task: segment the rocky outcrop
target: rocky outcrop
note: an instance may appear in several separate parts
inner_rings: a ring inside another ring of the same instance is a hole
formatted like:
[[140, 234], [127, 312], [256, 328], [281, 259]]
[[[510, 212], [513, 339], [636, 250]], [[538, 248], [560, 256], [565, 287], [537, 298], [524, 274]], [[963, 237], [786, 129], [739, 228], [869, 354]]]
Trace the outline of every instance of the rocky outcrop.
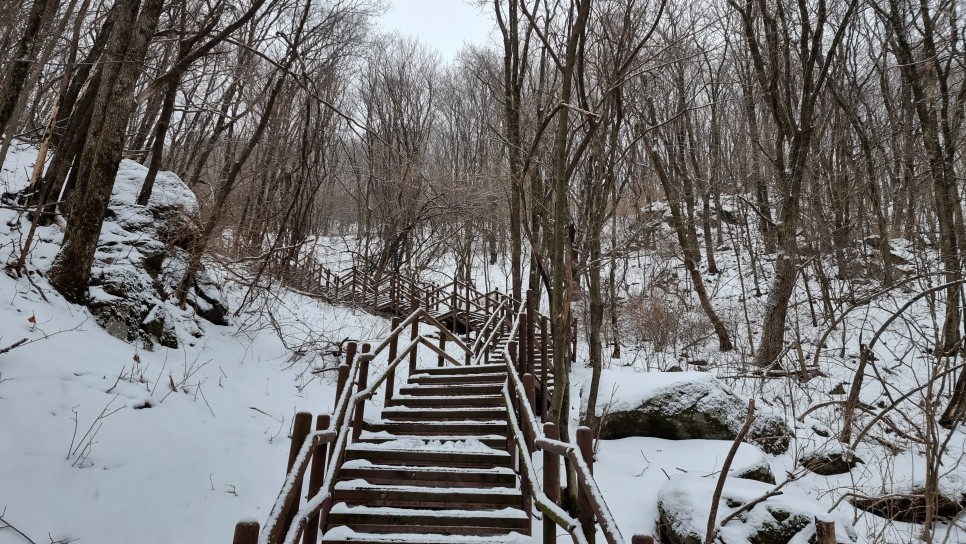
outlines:
[[[179, 346], [174, 317], [182, 313], [171, 301], [171, 297], [182, 276], [188, 248], [197, 236], [198, 208], [194, 195], [180, 179], [168, 172], [159, 173], [152, 198], [147, 206], [136, 206], [135, 201], [146, 171], [144, 167], [131, 161], [123, 161], [119, 171], [95, 256], [88, 305], [97, 322], [111, 334], [125, 341], [138, 343], [149, 350], [158, 344], [169, 347]], [[222, 300], [220, 288], [203, 272], [196, 276], [188, 300], [197, 315], [215, 324], [227, 324], [227, 308]]]
[[[601, 377], [600, 396], [596, 408], [600, 421], [599, 436], [603, 439], [614, 439], [635, 436], [643, 436], [677, 440], [690, 439], [734, 440], [743, 424], [747, 411], [747, 401], [741, 398], [714, 376], [704, 372], [646, 373], [627, 373], [606, 370]], [[757, 444], [767, 453], [780, 454], [787, 451], [792, 432], [784, 418], [771, 412], [767, 407], [759, 407], [747, 441]], [[586, 387], [581, 395], [586, 399]]]

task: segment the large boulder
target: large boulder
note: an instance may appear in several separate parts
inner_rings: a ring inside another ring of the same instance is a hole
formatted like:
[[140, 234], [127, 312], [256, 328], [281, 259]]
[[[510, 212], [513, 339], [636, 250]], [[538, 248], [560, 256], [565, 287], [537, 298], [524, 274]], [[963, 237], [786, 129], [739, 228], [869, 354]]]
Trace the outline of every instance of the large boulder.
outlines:
[[[747, 401], [741, 398], [717, 378], [706, 372], [624, 372], [617, 370], [602, 370], [598, 397], [595, 409], [599, 419], [599, 436], [603, 439], [613, 439], [634, 436], [644, 436], [677, 440], [688, 439], [734, 440], [743, 424], [747, 413]], [[758, 445], [767, 453], [780, 454], [787, 451], [792, 433], [785, 419], [765, 406], [758, 406], [755, 420], [746, 439]], [[588, 410], [587, 388], [589, 384], [585, 383], [581, 390], [584, 411]]]
[[[775, 488], [771, 485], [751, 480], [728, 478], [722, 491], [716, 515], [715, 529], [717, 533], [715, 542], [721, 544], [787, 544], [791, 542], [807, 542], [815, 533], [815, 518], [834, 521], [836, 528], [836, 542], [840, 544], [855, 542], [857, 537], [847, 518], [839, 516], [829, 518], [825, 506], [794, 489], [786, 487], [781, 494], [769, 498], [740, 513], [722, 527], [721, 522], [744, 506], [758, 499]], [[701, 476], [690, 474], [675, 477], [661, 488], [658, 495], [659, 528], [662, 541], [668, 544], [702, 544], [705, 540], [712, 499], [718, 479], [717, 474]]]
[[[97, 322], [111, 334], [125, 341], [141, 343], [148, 350], [158, 344], [169, 347], [178, 347], [178, 339], [173, 315], [180, 313], [169, 298], [183, 275], [188, 249], [197, 236], [198, 205], [193, 193], [178, 177], [169, 172], [159, 172], [148, 206], [136, 206], [136, 199], [147, 171], [145, 166], [126, 160], [121, 163], [95, 254], [88, 305]], [[216, 324], [227, 324], [227, 309], [218, 286], [202, 271], [196, 277], [188, 298], [197, 315]]]

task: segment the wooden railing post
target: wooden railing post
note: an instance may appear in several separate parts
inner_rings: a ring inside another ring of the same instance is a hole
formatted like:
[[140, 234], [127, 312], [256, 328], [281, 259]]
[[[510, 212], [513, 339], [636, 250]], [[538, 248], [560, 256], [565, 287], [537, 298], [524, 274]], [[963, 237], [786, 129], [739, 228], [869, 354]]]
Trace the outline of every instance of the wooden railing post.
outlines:
[[[445, 351], [446, 343], [446, 337], [443, 330], [439, 330], [439, 347], [441, 351]], [[443, 356], [439, 354], [438, 359], [438, 367], [443, 367], [445, 364], [445, 360]]]
[[636, 535], [632, 537], [631, 544], [654, 544], [654, 540], [653, 537], [646, 535]]
[[[290, 473], [300, 450], [308, 435], [310, 434], [312, 425], [312, 415], [307, 412], [298, 412], [293, 421], [292, 435], [291, 439], [289, 456], [287, 464], [286, 474]], [[300, 499], [302, 483], [301, 479], [297, 479], [289, 496], [293, 498], [282, 511], [280, 517], [281, 525], [279, 534], [279, 538], [286, 534], [298, 509]]]
[[[410, 351], [409, 366], [409, 374], [412, 375], [416, 373], [417, 357], [418, 348], [415, 348]], [[420, 319], [416, 319], [412, 322], [410, 340], [415, 341], [419, 335], [419, 325]], [[418, 301], [414, 299], [411, 304], [411, 312], [409, 313], [415, 312], [418, 307]]]
[[527, 319], [526, 321], [527, 325], [525, 330], [527, 338], [527, 368], [526, 372], [535, 373], [534, 357], [535, 353], [535, 327], [536, 323], [534, 293], [532, 289], [527, 291], [526, 296], [526, 313]]
[[[334, 409], [337, 413], [339, 399], [344, 389], [352, 365], [356, 354], [358, 345], [357, 342], [348, 342], [346, 350], [346, 362], [340, 365], [338, 371], [337, 385], [335, 397], [335, 405]], [[340, 425], [342, 421], [337, 421], [335, 425]]]
[[517, 353], [517, 349], [518, 345], [516, 340], [510, 340], [507, 345], [507, 349], [510, 359], [509, 363], [513, 369], [517, 369], [517, 362], [518, 358]]
[[[533, 410], [536, 403], [535, 396], [535, 379], [532, 374], [526, 373], [523, 377], [522, 381], [527, 398], [525, 399], [529, 410]], [[524, 417], [522, 412], [519, 417], [527, 445], [528, 451], [532, 452], [534, 449], [534, 438], [533, 434], [537, 429], [532, 429], [522, 424]]]
[[[394, 383], [395, 367], [389, 369], [386, 381], [385, 388], [384, 406], [389, 407], [394, 393]], [[394, 334], [390, 339], [388, 350], [388, 360], [389, 364], [393, 363], [397, 357], [398, 349], [398, 334]], [[391, 330], [396, 330], [401, 322], [399, 316], [394, 316], [391, 320]]]
[[[469, 343], [470, 339], [471, 325], [470, 327], [471, 305], [471, 288], [468, 278], [465, 288], [466, 297], [465, 304], [465, 334], [466, 342]], [[467, 356], [467, 363], [469, 360], [469, 356]]]
[[548, 316], [541, 316], [541, 375], [540, 379], [541, 385], [540, 415], [541, 421], [547, 420], [547, 414], [549, 406], [549, 395], [548, 378], [549, 368], [552, 363], [549, 356], [549, 348], [550, 342], [549, 338], [550, 324]]
[[[358, 403], [355, 407], [353, 428], [352, 433], [352, 441], [357, 443], [361, 435], [364, 419], [365, 399], [360, 399]], [[369, 357], [362, 357], [360, 361], [357, 392], [361, 392], [367, 387], [369, 366]], [[364, 355], [370, 351], [371, 347], [369, 343], [364, 343], [361, 352]]]
[[457, 318], [458, 312], [458, 305], [457, 301], [458, 293], [458, 281], [454, 279], [453, 286], [453, 290], [451, 294], [450, 308], [454, 322], [454, 330]]
[[[310, 500], [318, 494], [324, 480], [324, 475], [326, 463], [326, 456], [327, 444], [320, 443], [315, 446], [312, 456], [311, 469], [306, 499]], [[316, 514], [309, 518], [303, 532], [303, 544], [317, 544], [319, 524], [319, 516], [317, 512]], [[317, 415], [316, 422], [316, 431], [326, 430], [329, 426], [330, 422], [330, 416], [326, 414]]]
[[528, 324], [527, 315], [525, 311], [521, 311], [519, 315], [520, 322], [518, 336], [519, 345], [518, 368], [518, 375], [522, 377], [523, 374], [530, 372], [529, 365], [529, 358], [528, 353], [532, 351], [528, 343], [528, 336], [527, 332]]
[[[582, 484], [577, 487], [578, 507], [578, 519], [581, 524], [586, 538], [589, 544], [594, 544], [596, 531], [594, 525], [594, 513], [592, 509], [590, 498], [584, 489]], [[576, 440], [580, 453], [590, 472], [591, 477], [593, 474], [593, 435], [590, 428], [583, 426], [578, 428], [576, 435]], [[582, 480], [579, 470], [578, 472], [578, 478]]]
[[[558, 504], [560, 499], [559, 476], [559, 472], [560, 466], [558, 456], [547, 450], [543, 450], [543, 484], [544, 492], [551, 501]], [[543, 540], [544, 544], [551, 544], [556, 543], [556, 533], [557, 527], [554, 521], [547, 516], [543, 517]], [[544, 423], [544, 434], [546, 438], [553, 440], [559, 439], [559, 435], [555, 424], [551, 422]]]
[[828, 521], [820, 520], [817, 516], [815, 519], [816, 532], [815, 539], [815, 544], [836, 544], [836, 534], [834, 521]]
[[350, 284], [350, 294], [354, 299], [357, 292], [357, 268], [353, 267], [351, 271]]
[[[491, 319], [493, 311], [493, 309], [490, 296], [487, 294], [484, 298], [484, 311], [483, 320], [484, 326], [481, 332], [484, 339], [488, 337], [493, 324]], [[480, 349], [484, 348], [484, 344], [480, 344]], [[479, 356], [479, 353], [475, 354]]]
[[232, 544], [257, 544], [260, 526], [258, 521], [254, 519], [246, 519], [240, 521], [236, 524]]

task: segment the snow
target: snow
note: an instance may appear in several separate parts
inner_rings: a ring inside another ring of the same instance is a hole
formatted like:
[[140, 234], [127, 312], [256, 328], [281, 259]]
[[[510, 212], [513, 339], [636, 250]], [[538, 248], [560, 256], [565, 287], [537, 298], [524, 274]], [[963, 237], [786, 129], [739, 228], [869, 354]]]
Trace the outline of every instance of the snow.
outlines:
[[[148, 208], [161, 208], [178, 207], [190, 213], [195, 213], [199, 208], [194, 194], [182, 180], [172, 172], [159, 171], [156, 178], [154, 187], [148, 204]], [[131, 206], [135, 204], [148, 168], [134, 161], [125, 159], [121, 161], [111, 197], [111, 206], [116, 208], [124, 205]]]
[[[674, 399], [672, 407], [686, 407], [694, 404], [699, 395], [704, 403], [715, 404], [715, 399], [703, 397], [708, 390], [719, 391], [714, 386], [701, 388], [701, 384], [712, 384], [717, 381], [712, 375], [702, 372], [636, 372], [631, 369], [608, 369], [601, 372], [596, 414], [599, 418], [609, 411], [622, 411], [631, 410], [638, 407], [646, 400], [662, 394], [673, 388], [682, 392], [682, 396]], [[588, 396], [582, 389], [581, 398], [586, 400]], [[584, 383], [585, 387], [589, 387], [589, 381]], [[693, 390], [695, 394], [688, 394]]]
[[385, 543], [405, 543], [410, 542], [452, 544], [524, 544], [536, 542], [533, 538], [514, 532], [509, 534], [490, 537], [484, 536], [460, 535], [417, 535], [397, 533], [379, 534], [358, 533], [344, 526], [340, 526], [330, 530], [326, 534], [327, 538], [333, 540], [341, 539]]
[[440, 517], [471, 518], [479, 517], [509, 519], [526, 519], [526, 514], [521, 510], [513, 508], [505, 508], [497, 510], [478, 510], [444, 509], [433, 510], [389, 507], [351, 506], [344, 503], [336, 503], [331, 510], [332, 514], [351, 514], [407, 516]]
[[476, 494], [484, 493], [492, 495], [494, 494], [511, 496], [515, 495], [519, 496], [521, 492], [517, 489], [505, 487], [436, 487], [396, 485], [385, 485], [371, 484], [364, 480], [359, 479], [357, 480], [344, 480], [337, 483], [336, 490], [365, 490], [388, 491], [408, 491], [440, 494], [457, 496], [461, 495], [472, 496]]
[[443, 440], [431, 438], [424, 438], [405, 437], [378, 443], [356, 443], [349, 447], [355, 450], [383, 450], [424, 451], [449, 451], [468, 452], [491, 453], [495, 455], [506, 455], [506, 453], [492, 448], [474, 438], [469, 438], [462, 440]]

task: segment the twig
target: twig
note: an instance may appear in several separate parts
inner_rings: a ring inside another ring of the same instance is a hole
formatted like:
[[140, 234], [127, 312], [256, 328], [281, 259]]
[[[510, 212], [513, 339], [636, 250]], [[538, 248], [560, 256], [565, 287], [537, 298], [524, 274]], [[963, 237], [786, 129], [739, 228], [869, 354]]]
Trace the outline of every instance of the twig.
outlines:
[[724, 461], [712, 499], [704, 544], [711, 544], [714, 538], [715, 532], [715, 524], [719, 503], [724, 485], [727, 478], [730, 467], [739, 448], [750, 428], [754, 420], [755, 414], [755, 402], [752, 398], [748, 404], [748, 409], [745, 421], [742, 427], [736, 437]]
[[16, 527], [9, 523], [4, 517], [6, 510], [6, 505], [1, 513], [0, 511], [0, 523], [4, 524], [0, 529], [10, 528], [27, 541], [31, 544], [36, 544], [36, 542], [30, 538]]
[[[103, 424], [98, 425], [102, 420], [127, 407], [126, 404], [109, 412], [108, 411], [115, 400], [118, 398], [119, 394], [115, 394], [113, 398], [107, 403], [100, 413], [94, 420], [83, 437], [81, 439], [76, 448], [69, 452], [68, 457], [75, 456], [75, 460], [72, 466], [76, 466], [83, 463], [89, 455], [94, 443], [93, 441], [96, 435]], [[73, 448], [73, 437], [71, 445]]]
[[203, 392], [203, 390], [201, 384], [199, 383], [197, 387], [197, 389], [213, 417], [216, 417], [215, 414], [212, 409]]

